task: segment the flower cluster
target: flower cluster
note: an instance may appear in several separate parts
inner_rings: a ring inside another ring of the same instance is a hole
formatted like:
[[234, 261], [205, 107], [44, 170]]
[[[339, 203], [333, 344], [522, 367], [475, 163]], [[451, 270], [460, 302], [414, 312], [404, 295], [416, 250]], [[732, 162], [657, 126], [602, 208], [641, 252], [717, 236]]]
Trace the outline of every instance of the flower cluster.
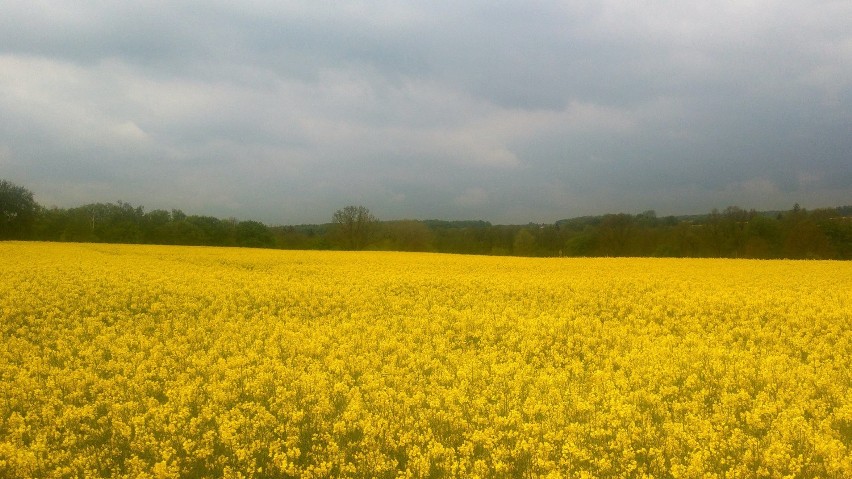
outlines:
[[0, 477], [647, 477], [852, 477], [852, 265], [839, 262], [649, 259], [544, 259], [366, 252], [321, 252], [82, 244], [0, 243]]

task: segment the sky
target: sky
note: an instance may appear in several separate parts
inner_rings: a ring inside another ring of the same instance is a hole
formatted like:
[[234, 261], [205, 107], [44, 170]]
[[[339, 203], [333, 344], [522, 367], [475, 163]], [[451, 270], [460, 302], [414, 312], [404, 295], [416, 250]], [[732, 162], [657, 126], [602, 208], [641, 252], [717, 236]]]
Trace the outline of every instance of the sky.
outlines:
[[29, 189], [43, 206], [72, 207], [90, 203], [124, 201], [149, 210], [178, 208], [190, 214], [258, 220], [270, 224], [329, 223], [334, 211], [350, 204], [367, 206], [379, 219], [480, 219], [499, 224], [545, 223], [577, 216], [655, 210], [659, 215], [704, 213], [734, 205], [749, 209], [790, 209], [795, 202], [808, 209], [852, 203], [852, 2], [811, 0], [630, 1], [592, 0], [340, 1], [34, 1], [0, 0], [0, 177]]

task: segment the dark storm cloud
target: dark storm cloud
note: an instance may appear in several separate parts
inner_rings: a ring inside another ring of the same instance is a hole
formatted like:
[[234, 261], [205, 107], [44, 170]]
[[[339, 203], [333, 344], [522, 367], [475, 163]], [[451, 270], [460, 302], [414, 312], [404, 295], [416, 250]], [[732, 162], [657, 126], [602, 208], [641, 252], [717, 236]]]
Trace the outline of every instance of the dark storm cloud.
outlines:
[[663, 214], [699, 212], [732, 204], [760, 208], [785, 208], [795, 202], [814, 207], [852, 202], [852, 32], [848, 23], [852, 8], [847, 2], [502, 2], [253, 2], [227, 2], [7, 2], [0, 23], [0, 175], [32, 188], [40, 202], [64, 206], [120, 199], [153, 208], [179, 207], [197, 213], [260, 219], [272, 223], [320, 222], [345, 203], [363, 203], [385, 218], [482, 218], [497, 222], [549, 221], [574, 215], [654, 209]]

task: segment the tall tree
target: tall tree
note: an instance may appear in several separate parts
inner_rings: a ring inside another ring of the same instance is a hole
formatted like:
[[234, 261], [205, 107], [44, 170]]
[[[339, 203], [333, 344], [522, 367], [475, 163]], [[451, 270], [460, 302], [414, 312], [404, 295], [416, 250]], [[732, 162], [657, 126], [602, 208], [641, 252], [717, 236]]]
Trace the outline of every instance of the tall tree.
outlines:
[[368, 244], [371, 235], [378, 221], [370, 212], [366, 207], [350, 205], [338, 210], [334, 213], [332, 221], [335, 226], [337, 236], [343, 248], [351, 250], [361, 250]]
[[527, 228], [522, 228], [514, 234], [512, 253], [517, 256], [535, 256], [536, 240], [533, 234]]
[[432, 247], [434, 235], [427, 225], [421, 221], [411, 220], [400, 220], [398, 221], [391, 221], [383, 223], [381, 229], [385, 238], [383, 243], [384, 249], [391, 249], [399, 251], [430, 251]]
[[237, 224], [235, 233], [238, 246], [247, 247], [272, 247], [275, 243], [274, 237], [268, 227], [261, 222], [251, 221], [241, 221]]
[[39, 211], [39, 206], [34, 200], [32, 192], [7, 180], [0, 180], [0, 239], [26, 239], [32, 235], [33, 227]]
[[633, 228], [633, 218], [630, 214], [609, 214], [604, 216], [598, 229], [598, 234], [600, 243], [601, 253], [605, 255], [622, 256], [628, 254], [628, 246], [632, 236]]

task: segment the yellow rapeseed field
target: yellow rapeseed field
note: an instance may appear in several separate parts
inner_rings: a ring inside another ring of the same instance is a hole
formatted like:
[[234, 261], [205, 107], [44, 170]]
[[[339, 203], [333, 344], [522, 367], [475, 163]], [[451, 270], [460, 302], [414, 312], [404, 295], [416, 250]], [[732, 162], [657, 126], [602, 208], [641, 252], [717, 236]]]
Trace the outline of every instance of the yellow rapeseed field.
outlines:
[[851, 478], [852, 467], [852, 264], [843, 262], [645, 259], [542, 259], [365, 252], [298, 252], [244, 249], [0, 242], [0, 477], [462, 477]]

